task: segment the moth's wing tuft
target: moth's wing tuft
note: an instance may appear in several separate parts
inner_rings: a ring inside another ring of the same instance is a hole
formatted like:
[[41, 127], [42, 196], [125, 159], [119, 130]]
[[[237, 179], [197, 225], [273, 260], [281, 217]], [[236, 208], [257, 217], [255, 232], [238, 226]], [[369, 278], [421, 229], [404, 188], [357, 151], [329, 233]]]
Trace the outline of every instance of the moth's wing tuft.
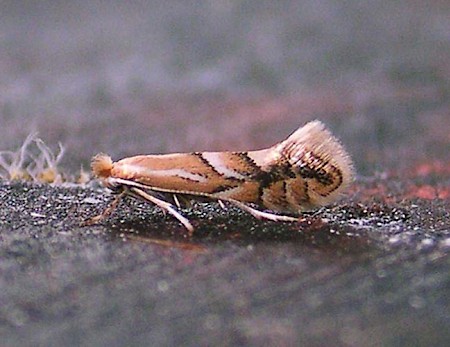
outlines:
[[103, 153], [98, 154], [92, 158], [91, 164], [91, 168], [93, 173], [95, 177], [100, 178], [107, 178], [111, 176], [111, 171], [113, 167], [113, 162], [110, 156], [107, 155]]
[[286, 157], [296, 173], [306, 181], [309, 196], [311, 204], [317, 206], [324, 205], [336, 200], [354, 179], [354, 167], [351, 158], [338, 139], [326, 128], [324, 124], [317, 120], [308, 123], [296, 131], [285, 140], [279, 144], [277, 148], [284, 157]]

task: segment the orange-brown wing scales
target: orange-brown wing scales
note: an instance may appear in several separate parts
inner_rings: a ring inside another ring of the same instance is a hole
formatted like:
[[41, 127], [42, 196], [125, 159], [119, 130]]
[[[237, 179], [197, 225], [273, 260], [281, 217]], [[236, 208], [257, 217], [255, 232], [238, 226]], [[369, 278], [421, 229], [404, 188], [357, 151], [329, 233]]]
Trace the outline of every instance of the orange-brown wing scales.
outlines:
[[93, 163], [93, 171], [99, 177], [107, 178], [109, 176], [133, 181], [145, 185], [150, 189], [189, 195], [199, 195], [217, 199], [230, 199], [257, 204], [276, 211], [292, 211], [297, 212], [307, 208], [324, 205], [336, 199], [351, 182], [353, 178], [353, 168], [351, 160], [340, 143], [321, 123], [316, 121], [309, 123], [275, 146], [262, 150], [246, 152], [209, 152], [181, 153], [162, 155], [144, 155], [126, 158], [114, 163], [110, 163], [110, 158], [104, 155], [94, 158]]
[[[153, 155], [139, 156], [127, 158], [114, 163], [112, 171], [112, 177], [119, 177], [141, 183], [153, 188], [202, 195], [208, 195], [219, 196], [221, 192], [231, 191], [235, 188], [233, 196], [238, 192], [237, 188], [250, 179], [248, 175], [249, 171], [246, 167], [242, 166], [242, 170], [229, 165], [230, 159], [235, 154], [226, 152], [208, 152], [204, 153], [173, 154], [165, 155]], [[248, 196], [253, 194], [245, 194]]]

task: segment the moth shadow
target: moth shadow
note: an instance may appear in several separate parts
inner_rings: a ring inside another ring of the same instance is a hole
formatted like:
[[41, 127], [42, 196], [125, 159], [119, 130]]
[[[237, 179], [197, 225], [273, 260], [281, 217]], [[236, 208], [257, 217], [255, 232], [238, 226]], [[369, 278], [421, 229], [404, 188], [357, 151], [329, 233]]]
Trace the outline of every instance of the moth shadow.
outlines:
[[349, 225], [330, 221], [312, 213], [306, 214], [297, 222], [286, 223], [258, 220], [238, 209], [231, 209], [227, 211], [221, 211], [214, 206], [208, 206], [209, 209], [194, 209], [185, 213], [196, 230], [191, 236], [184, 227], [170, 216], [165, 216], [161, 213], [151, 213], [149, 218], [132, 213], [107, 223], [112, 235], [132, 241], [191, 250], [207, 249], [215, 247], [225, 242], [229, 242], [243, 247], [263, 243], [288, 243], [332, 252], [353, 253], [360, 253], [373, 247], [372, 241], [365, 232]]

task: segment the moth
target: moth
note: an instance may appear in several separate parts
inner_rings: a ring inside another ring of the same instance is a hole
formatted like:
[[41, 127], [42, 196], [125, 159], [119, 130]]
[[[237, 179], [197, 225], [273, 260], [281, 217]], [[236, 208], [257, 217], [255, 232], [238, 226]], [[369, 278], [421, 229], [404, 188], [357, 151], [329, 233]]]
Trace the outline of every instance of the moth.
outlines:
[[[297, 215], [303, 211], [328, 204], [334, 201], [342, 194], [352, 181], [354, 177], [353, 163], [343, 146], [319, 120], [308, 123], [294, 132], [285, 140], [265, 149], [242, 152], [200, 152], [134, 156], [113, 162], [110, 156], [101, 153], [93, 157], [91, 164], [93, 174], [102, 181], [104, 186], [112, 190], [118, 196], [101, 215], [91, 218], [89, 224], [97, 222], [111, 213], [124, 196], [131, 196], [154, 204], [175, 217], [188, 231], [192, 236], [194, 229], [190, 221], [179, 212], [179, 198], [212, 200], [231, 203], [259, 219], [266, 219], [274, 221], [293, 222], [299, 219], [285, 213]], [[267, 209], [272, 211], [261, 211]]]

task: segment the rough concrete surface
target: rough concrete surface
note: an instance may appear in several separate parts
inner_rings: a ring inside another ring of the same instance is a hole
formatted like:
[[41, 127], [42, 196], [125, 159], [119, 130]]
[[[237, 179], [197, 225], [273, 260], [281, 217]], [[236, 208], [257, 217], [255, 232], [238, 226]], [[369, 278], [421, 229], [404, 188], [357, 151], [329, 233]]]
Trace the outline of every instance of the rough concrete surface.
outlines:
[[[447, 1], [347, 1], [339, 4], [327, 1], [241, 1], [69, 2], [48, 0], [33, 3], [22, 1], [0, 3], [0, 151], [18, 151], [29, 132], [37, 131], [53, 152], [58, 153], [58, 141], [64, 145], [64, 155], [56, 167], [70, 182], [46, 184], [30, 180], [10, 180], [7, 171], [1, 170], [0, 193], [0, 346], [211, 346], [215, 345], [270, 346], [442, 346], [450, 344], [450, 30], [447, 19], [450, 11]], [[135, 154], [201, 150], [242, 150], [270, 146], [310, 119], [320, 119], [330, 127], [353, 155], [358, 175], [348, 194], [335, 204], [304, 214], [298, 223], [261, 222], [234, 207], [202, 202], [182, 210], [197, 229], [191, 240], [178, 222], [151, 205], [126, 198], [107, 220], [93, 226], [80, 226], [83, 221], [102, 212], [114, 197], [94, 180], [79, 185], [74, 179], [95, 153], [106, 152], [116, 159]]]

